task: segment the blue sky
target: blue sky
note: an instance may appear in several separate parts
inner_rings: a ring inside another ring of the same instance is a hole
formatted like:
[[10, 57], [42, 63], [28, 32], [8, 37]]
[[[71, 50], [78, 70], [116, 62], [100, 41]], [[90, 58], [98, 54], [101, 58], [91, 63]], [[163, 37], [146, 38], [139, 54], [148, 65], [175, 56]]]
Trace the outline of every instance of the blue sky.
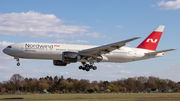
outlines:
[[[128, 43], [128, 46], [133, 47], [137, 46], [159, 25], [165, 25], [165, 28], [157, 50], [161, 50], [173, 48], [179, 49], [180, 25], [180, 0], [137, 0], [139, 1], [131, 0], [54, 0], [52, 1], [48, 0], [14, 1], [9, 2], [6, 0], [0, 0], [0, 48], [1, 50], [10, 44], [16, 43], [27, 42], [61, 43], [72, 44], [97, 45], [102, 45], [135, 37], [141, 37], [141, 38], [132, 42]], [[16, 66], [16, 60], [11, 57], [4, 54], [0, 51], [0, 81], [9, 80], [13, 74], [18, 73], [25, 77], [37, 78], [47, 76], [60, 76], [62, 75], [66, 78], [70, 77], [77, 79], [89, 79], [90, 81], [97, 80], [106, 80], [110, 81], [125, 78], [139, 76], [154, 76], [175, 81], [180, 81], [180, 59], [179, 50], [169, 52], [163, 57], [140, 61], [127, 63], [97, 63], [98, 69], [95, 71], [86, 72], [77, 69], [80, 63], [75, 63], [71, 64], [66, 67], [59, 67], [53, 66], [52, 60], [34, 60], [20, 59], [21, 64], [20, 68]]]

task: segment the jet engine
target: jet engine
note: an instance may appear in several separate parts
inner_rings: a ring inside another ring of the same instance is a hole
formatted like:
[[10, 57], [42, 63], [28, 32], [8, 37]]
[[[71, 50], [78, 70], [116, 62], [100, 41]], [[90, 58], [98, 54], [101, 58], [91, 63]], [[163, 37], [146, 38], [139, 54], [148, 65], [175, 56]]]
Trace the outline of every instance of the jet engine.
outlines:
[[73, 63], [77, 62], [78, 59], [79, 61], [80, 57], [77, 52], [63, 52], [62, 55], [62, 61], [68, 63], [70, 63], [75, 62]]
[[66, 66], [68, 64], [59, 60], [53, 60], [53, 64], [56, 66]]

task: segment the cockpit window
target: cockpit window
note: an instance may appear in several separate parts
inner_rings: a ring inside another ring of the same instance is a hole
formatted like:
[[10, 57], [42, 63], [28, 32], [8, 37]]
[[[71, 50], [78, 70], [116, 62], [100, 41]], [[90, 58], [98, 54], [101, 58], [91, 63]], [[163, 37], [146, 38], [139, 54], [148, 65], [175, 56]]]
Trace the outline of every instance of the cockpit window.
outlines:
[[7, 48], [12, 48], [12, 46], [7, 46]]

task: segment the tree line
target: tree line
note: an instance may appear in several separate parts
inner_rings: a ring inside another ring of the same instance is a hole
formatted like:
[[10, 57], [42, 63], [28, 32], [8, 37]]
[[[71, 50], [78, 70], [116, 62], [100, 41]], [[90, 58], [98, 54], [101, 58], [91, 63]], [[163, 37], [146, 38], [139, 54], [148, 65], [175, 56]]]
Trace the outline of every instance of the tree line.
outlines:
[[79, 80], [77, 79], [67, 78], [62, 77], [64, 76], [57, 77], [59, 76], [53, 76], [55, 77], [50, 76], [42, 77], [38, 79], [34, 78], [25, 78], [19, 74], [15, 74], [9, 79], [11, 80], [0, 82], [0, 93], [14, 93], [23, 92], [40, 93], [47, 90], [48, 92], [55, 93], [72, 93], [95, 92], [140, 92], [144, 90], [157, 89], [162, 90], [166, 89], [170, 89], [174, 91], [172, 92], [179, 92], [180, 90], [180, 84], [168, 79], [159, 79], [161, 78], [151, 76], [147, 77], [141, 77], [143, 76], [130, 78], [124, 79], [126, 78], [119, 79], [115, 81], [94, 81], [90, 82], [89, 80], [83, 79]]

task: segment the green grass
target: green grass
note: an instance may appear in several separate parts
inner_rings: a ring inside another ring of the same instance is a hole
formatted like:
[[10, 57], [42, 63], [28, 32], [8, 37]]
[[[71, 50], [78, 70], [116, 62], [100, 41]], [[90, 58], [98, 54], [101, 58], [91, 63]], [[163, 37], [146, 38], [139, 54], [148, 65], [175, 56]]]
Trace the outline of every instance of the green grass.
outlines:
[[148, 94], [144, 93], [126, 94], [118, 93], [120, 94], [101, 94], [96, 93], [92, 94], [30, 94], [12, 95], [0, 95], [0, 100], [3, 101], [3, 100], [8, 101], [13, 100], [20, 101], [24, 100], [35, 101], [33, 100], [40, 101], [57, 101], [61, 100], [70, 101], [180, 101], [180, 93], [146, 93]]

